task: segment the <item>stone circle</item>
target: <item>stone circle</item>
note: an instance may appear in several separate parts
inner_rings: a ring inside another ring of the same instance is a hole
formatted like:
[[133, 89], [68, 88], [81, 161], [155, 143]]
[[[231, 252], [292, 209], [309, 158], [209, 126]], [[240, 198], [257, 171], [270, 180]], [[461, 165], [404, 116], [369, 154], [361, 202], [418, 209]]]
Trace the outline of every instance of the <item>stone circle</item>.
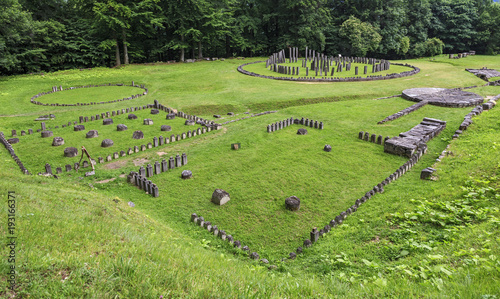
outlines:
[[286, 208], [292, 211], [296, 211], [300, 209], [300, 199], [295, 196], [289, 196], [285, 201]]
[[414, 88], [410, 89], [407, 89], [402, 92], [402, 96], [406, 99], [411, 101], [420, 102], [426, 102], [433, 105], [447, 107], [458, 107], [458, 108], [481, 105], [484, 100], [483, 97], [477, 94], [457, 89], [435, 88]]
[[122, 124], [118, 124], [117, 127], [117, 131], [126, 131], [128, 128], [126, 125]]
[[44, 138], [50, 137], [53, 136], [53, 132], [51, 131], [42, 131], [41, 133], [41, 137]]
[[153, 125], [153, 121], [150, 119], [144, 119], [144, 125]]
[[161, 131], [170, 131], [172, 130], [171, 126], [166, 125], [162, 125], [161, 127]]
[[223, 205], [229, 201], [230, 199], [229, 193], [225, 191], [222, 189], [217, 189], [213, 192], [211, 201], [216, 204], [219, 205]]
[[11, 138], [6, 141], [10, 144], [14, 144], [19, 143], [19, 138]]
[[101, 144], [101, 147], [109, 147], [113, 146], [114, 142], [110, 139], [104, 139]]
[[52, 146], [59, 146], [64, 144], [64, 139], [61, 137], [54, 137], [52, 144]]
[[182, 170], [181, 178], [184, 179], [188, 179], [192, 178], [192, 172], [189, 170], [184, 170], [183, 172]]
[[103, 121], [103, 125], [108, 125], [113, 124], [113, 120], [111, 119], [104, 119]]
[[128, 119], [137, 119], [137, 116], [134, 114], [129, 114], [128, 117]]
[[141, 131], [135, 131], [133, 134], [132, 138], [135, 139], [143, 139], [144, 137], [144, 133]]
[[299, 130], [298, 128], [297, 134], [300, 135], [304, 135], [308, 134], [308, 133], [307, 129], [301, 128]]
[[78, 155], [78, 149], [74, 147], [68, 147], [64, 149], [64, 156], [67, 157], [74, 157]]
[[85, 126], [83, 125], [75, 125], [74, 127], [74, 131], [80, 131], [85, 130]]
[[86, 138], [94, 138], [98, 137], [98, 131], [96, 130], [91, 130], [86, 133]]

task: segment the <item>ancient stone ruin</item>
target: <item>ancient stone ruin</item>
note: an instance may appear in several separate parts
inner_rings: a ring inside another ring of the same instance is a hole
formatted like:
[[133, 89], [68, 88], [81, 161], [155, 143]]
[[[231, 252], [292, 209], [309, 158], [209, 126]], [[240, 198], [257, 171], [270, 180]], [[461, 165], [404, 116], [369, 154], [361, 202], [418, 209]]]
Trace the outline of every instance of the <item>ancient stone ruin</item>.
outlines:
[[219, 205], [223, 205], [229, 201], [230, 199], [229, 193], [221, 189], [217, 189], [213, 192], [211, 201], [216, 204]]
[[428, 141], [433, 138], [446, 128], [446, 122], [440, 120], [429, 118], [424, 118], [422, 122], [410, 130], [388, 140], [384, 144], [384, 152], [402, 156], [411, 157], [416, 151], [420, 144], [424, 144]]

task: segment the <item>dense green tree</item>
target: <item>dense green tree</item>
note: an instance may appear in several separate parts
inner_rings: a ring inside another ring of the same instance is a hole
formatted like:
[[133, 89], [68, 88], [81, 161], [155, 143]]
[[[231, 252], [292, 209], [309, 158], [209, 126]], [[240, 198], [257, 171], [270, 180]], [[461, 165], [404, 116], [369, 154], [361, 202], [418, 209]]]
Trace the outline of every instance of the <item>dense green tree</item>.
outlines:
[[431, 5], [433, 16], [430, 25], [430, 35], [441, 39], [445, 44], [445, 51], [450, 52], [463, 52], [471, 50], [471, 46], [476, 44], [477, 34], [475, 27], [478, 21], [478, 12], [474, 0], [432, 0]]
[[341, 26], [339, 31], [339, 35], [347, 40], [349, 44], [351, 53], [346, 53], [344, 54], [364, 57], [369, 51], [373, 51], [377, 49], [382, 39], [381, 35], [377, 31], [372, 25], [366, 22], [362, 22], [358, 19], [352, 16], [344, 22]]
[[31, 27], [32, 23], [31, 16], [28, 12], [24, 11], [17, 0], [0, 0], [1, 7], [0, 14], [0, 74], [10, 74], [16, 72], [23, 71], [20, 64], [23, 57], [30, 52], [24, 45], [31, 31]]

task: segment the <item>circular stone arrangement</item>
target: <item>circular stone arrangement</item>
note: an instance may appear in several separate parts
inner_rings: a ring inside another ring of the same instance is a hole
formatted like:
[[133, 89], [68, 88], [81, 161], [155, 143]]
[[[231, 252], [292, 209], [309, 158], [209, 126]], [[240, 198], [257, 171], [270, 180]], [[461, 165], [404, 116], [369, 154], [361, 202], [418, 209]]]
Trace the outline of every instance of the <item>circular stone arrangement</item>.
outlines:
[[52, 144], [52, 146], [59, 146], [64, 144], [64, 139], [61, 137], [54, 137]]
[[[97, 85], [90, 85], [74, 87], [65, 88], [64, 90], [62, 86], [54, 86], [51, 91], [38, 93], [39, 94], [32, 96], [30, 102], [33, 104], [47, 106], [77, 106], [92, 105], [112, 103], [122, 101], [131, 100], [148, 94], [148, 89], [143, 85], [139, 86], [135, 85], [133, 81], [131, 85], [126, 85], [122, 83], [110, 84], [112, 83]], [[45, 95], [57, 92], [61, 92], [65, 90], [72, 90], [80, 88], [103, 87], [107, 86], [128, 86], [133, 87], [140, 88], [144, 90], [143, 92], [126, 98], [116, 100], [96, 102], [84, 103], [65, 104], [55, 103], [50, 104], [37, 101], [38, 98]]]
[[104, 139], [101, 144], [101, 147], [109, 147], [113, 146], [114, 142], [110, 139]]
[[64, 152], [64, 156], [67, 157], [74, 157], [78, 155], [78, 149], [74, 147], [68, 147], [66, 148], [65, 148]]
[[292, 211], [296, 211], [300, 209], [300, 199], [295, 196], [290, 196], [292, 197], [288, 197], [285, 201], [286, 208]]
[[94, 138], [98, 137], [98, 131], [96, 130], [90, 130], [90, 131], [86, 133], [86, 138]]
[[141, 131], [135, 131], [133, 134], [132, 138], [135, 139], [143, 139], [144, 137], [144, 133]]
[[473, 106], [481, 105], [484, 100], [482, 96], [471, 92], [467, 92], [459, 89], [433, 88], [413, 88], [411, 89], [407, 89], [402, 92], [402, 97], [408, 100], [418, 102], [426, 102], [433, 105], [447, 107], [455, 107], [459, 108]]
[[162, 125], [161, 127], [161, 131], [170, 131], [172, 130], [171, 126], [166, 125]]
[[117, 127], [117, 131], [124, 131], [128, 129], [128, 128], [126, 125], [122, 124], [118, 124]]

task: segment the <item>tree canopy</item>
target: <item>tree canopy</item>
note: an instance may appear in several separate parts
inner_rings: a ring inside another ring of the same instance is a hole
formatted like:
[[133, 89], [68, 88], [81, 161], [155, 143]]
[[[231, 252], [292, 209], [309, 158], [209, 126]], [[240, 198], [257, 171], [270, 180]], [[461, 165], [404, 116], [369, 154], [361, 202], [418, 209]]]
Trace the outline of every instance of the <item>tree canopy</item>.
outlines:
[[192, 59], [207, 57], [267, 56], [278, 50], [290, 47], [299, 47], [302, 51], [306, 47], [332, 55], [337, 54], [379, 57], [389, 59], [435, 55], [441, 53], [454, 53], [472, 50], [485, 54], [497, 54], [500, 50], [500, 35], [494, 27], [500, 20], [500, 4], [487, 0], [287, 0], [137, 0], [0, 0], [3, 9], [0, 13], [0, 75], [100, 66], [118, 66], [122, 64]]

